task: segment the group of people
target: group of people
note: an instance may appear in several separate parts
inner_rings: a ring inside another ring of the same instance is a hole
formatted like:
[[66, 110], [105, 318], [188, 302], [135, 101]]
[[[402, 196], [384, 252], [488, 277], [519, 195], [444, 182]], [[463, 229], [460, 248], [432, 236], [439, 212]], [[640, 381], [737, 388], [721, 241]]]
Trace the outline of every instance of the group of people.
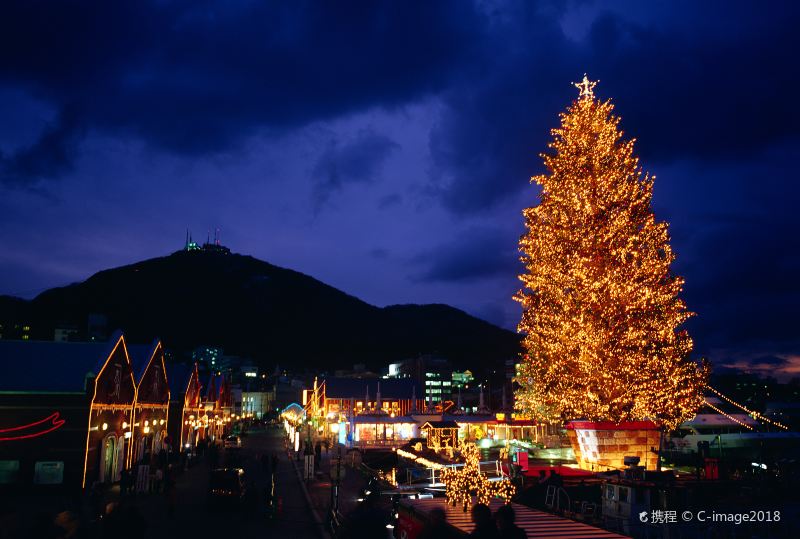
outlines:
[[[379, 493], [371, 492], [361, 504], [350, 514], [337, 534], [337, 539], [372, 539], [386, 536], [386, 527], [387, 517], [384, 507], [381, 507]], [[527, 539], [526, 531], [515, 524], [515, 513], [512, 505], [502, 505], [493, 516], [491, 510], [487, 505], [479, 503], [472, 508], [471, 515], [474, 527], [469, 537], [477, 539]], [[427, 520], [417, 539], [455, 539], [462, 536], [447, 522], [445, 509], [435, 507], [427, 515]]]
[[[487, 505], [479, 503], [472, 508], [471, 515], [475, 527], [468, 536], [477, 539], [527, 539], [527, 533], [515, 524], [515, 513], [512, 505], [504, 505], [497, 509], [494, 516]], [[454, 539], [456, 536], [453, 528], [447, 524], [445, 511], [439, 507], [428, 512], [428, 521], [418, 537], [420, 539]]]

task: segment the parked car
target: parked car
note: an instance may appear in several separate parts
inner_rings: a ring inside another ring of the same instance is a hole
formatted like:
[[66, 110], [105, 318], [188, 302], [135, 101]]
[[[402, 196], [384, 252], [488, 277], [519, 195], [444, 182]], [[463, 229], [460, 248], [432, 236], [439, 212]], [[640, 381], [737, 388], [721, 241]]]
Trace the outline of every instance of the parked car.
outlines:
[[241, 439], [239, 435], [230, 435], [225, 438], [224, 443], [224, 448], [241, 448]]
[[219, 468], [212, 470], [209, 483], [209, 499], [212, 503], [217, 502], [223, 504], [233, 504], [238, 505], [245, 499], [247, 487], [245, 481], [244, 470], [240, 468]]

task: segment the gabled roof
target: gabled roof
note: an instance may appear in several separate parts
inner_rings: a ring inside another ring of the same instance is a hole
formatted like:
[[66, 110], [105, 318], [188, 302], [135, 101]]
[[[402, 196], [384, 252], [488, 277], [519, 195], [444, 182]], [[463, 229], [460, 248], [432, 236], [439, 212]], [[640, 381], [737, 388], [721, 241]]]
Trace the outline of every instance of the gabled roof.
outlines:
[[367, 379], [330, 377], [325, 380], [325, 393], [327, 398], [364, 400], [368, 388], [371, 401], [376, 398], [379, 383], [381, 399], [411, 399], [416, 388], [417, 398], [422, 399], [422, 394], [414, 381], [410, 378], [392, 379]]
[[141, 344], [137, 344], [131, 345], [126, 343], [127, 350], [132, 364], [132, 368], [136, 383], [140, 384], [147, 368], [155, 352], [156, 348], [161, 342], [157, 339], [149, 345]]
[[296, 417], [305, 417], [305, 409], [300, 404], [292, 402], [288, 405], [281, 411], [281, 415], [287, 414], [292, 415]]
[[209, 377], [209, 381], [206, 387], [205, 398], [207, 402], [216, 402], [219, 398], [219, 391], [220, 375], [212, 374]]
[[174, 400], [182, 397], [186, 394], [192, 374], [194, 370], [194, 364], [175, 363], [177, 364], [167, 364], [166, 369], [168, 384], [170, 391], [171, 399]]
[[[442, 416], [442, 421], [452, 421], [458, 423], [494, 424], [498, 423], [495, 416], [491, 415], [474, 415], [464, 414], [462, 415], [446, 414]], [[513, 423], [516, 425], [520, 424], [518, 420]], [[529, 424], [537, 424], [536, 422], [532, 422]]]
[[103, 366], [121, 337], [121, 333], [117, 332], [108, 342], [95, 342], [83, 343], [40, 341], [16, 341], [0, 340], [0, 363], [6, 372], [0, 377], [0, 392], [41, 393], [53, 392], [82, 393], [86, 392], [86, 379], [97, 375]]
[[437, 429], [457, 429], [459, 428], [458, 424], [454, 421], [428, 421], [423, 424], [420, 429], [432, 428]]

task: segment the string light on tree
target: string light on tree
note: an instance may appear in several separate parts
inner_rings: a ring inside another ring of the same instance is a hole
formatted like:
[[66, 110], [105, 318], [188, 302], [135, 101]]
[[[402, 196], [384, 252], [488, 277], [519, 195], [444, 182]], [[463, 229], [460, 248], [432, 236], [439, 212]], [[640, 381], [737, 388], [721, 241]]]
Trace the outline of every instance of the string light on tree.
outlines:
[[650, 419], [669, 429], [692, 417], [703, 403], [702, 391], [707, 381], [708, 366], [691, 361], [692, 338], [680, 327], [691, 315], [680, 296], [684, 280], [670, 270], [675, 256], [670, 246], [667, 223], [656, 221], [651, 205], [654, 176], [644, 173], [634, 152], [634, 140], [624, 139], [610, 101], [600, 102], [593, 93], [596, 83], [585, 76], [581, 83], [573, 83], [581, 93], [561, 116], [561, 127], [552, 130], [551, 153], [542, 155], [547, 173], [531, 179], [542, 187], [539, 204], [523, 211], [527, 231], [519, 241], [526, 272], [520, 276], [523, 287], [514, 298], [524, 307], [518, 330], [524, 334], [525, 353], [516, 380], [520, 386], [515, 405], [524, 413], [553, 422], [569, 419], [628, 421]]
[[727, 402], [739, 408], [747, 413], [757, 420], [768, 423], [781, 429], [788, 430], [788, 427], [776, 421], [772, 420], [757, 412], [749, 409], [743, 405], [739, 404], [709, 385], [708, 389]]
[[515, 492], [515, 486], [506, 478], [492, 481], [480, 471], [480, 452], [475, 444], [462, 442], [460, 447], [461, 455], [465, 461], [462, 468], [451, 467], [442, 471], [442, 480], [446, 487], [445, 492], [447, 503], [456, 506], [460, 506], [466, 511], [471, 503], [473, 494], [478, 502], [488, 505], [492, 497], [499, 497], [509, 504]]
[[749, 425], [726, 413], [719, 408], [707, 401], [705, 401], [705, 405], [709, 406], [712, 409], [721, 415], [734, 422], [742, 426], [747, 428], [749, 430], [754, 430], [754, 428]]

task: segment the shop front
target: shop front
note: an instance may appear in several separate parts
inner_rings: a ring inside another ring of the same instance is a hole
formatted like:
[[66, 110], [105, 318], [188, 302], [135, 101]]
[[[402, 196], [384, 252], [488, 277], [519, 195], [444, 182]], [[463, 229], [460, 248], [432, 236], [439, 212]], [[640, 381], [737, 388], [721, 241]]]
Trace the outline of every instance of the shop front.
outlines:
[[108, 343], [39, 342], [35, 341], [0, 341], [0, 363], [12, 367], [13, 375], [0, 377], [0, 489], [78, 489], [96, 482], [113, 482], [118, 480], [125, 466], [130, 444], [135, 389], [131, 367], [122, 335], [117, 333]]
[[166, 444], [168, 429], [170, 392], [165, 368], [163, 347], [159, 340], [149, 346], [133, 346], [129, 347], [137, 383], [137, 391], [134, 409], [133, 445], [130, 464], [142, 463], [151, 464], [161, 452], [169, 449]]

